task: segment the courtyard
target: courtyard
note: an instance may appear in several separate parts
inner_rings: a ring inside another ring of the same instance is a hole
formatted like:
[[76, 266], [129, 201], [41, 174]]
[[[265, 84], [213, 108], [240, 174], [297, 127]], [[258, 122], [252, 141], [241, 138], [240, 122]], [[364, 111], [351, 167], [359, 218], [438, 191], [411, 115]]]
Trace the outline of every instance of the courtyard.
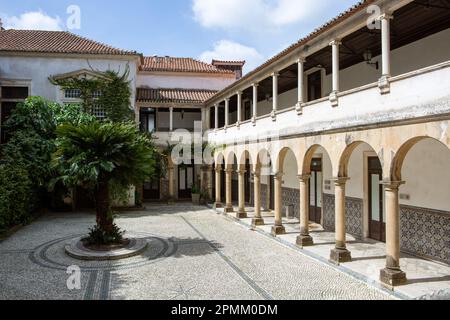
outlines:
[[[384, 289], [375, 287], [291, 248], [259, 232], [255, 232], [207, 208], [181, 203], [170, 206], [147, 203], [145, 211], [120, 213], [116, 222], [131, 235], [148, 240], [148, 249], [139, 256], [119, 261], [93, 262], [75, 260], [65, 255], [64, 246], [73, 239], [82, 235], [95, 223], [95, 215], [91, 213], [48, 214], [22, 229], [12, 236], [0, 243], [0, 299], [49, 299], [82, 300], [149, 299], [162, 300], [249, 300], [346, 299], [381, 300], [403, 298]], [[81, 268], [81, 289], [69, 290], [67, 286], [67, 267], [76, 265]]]

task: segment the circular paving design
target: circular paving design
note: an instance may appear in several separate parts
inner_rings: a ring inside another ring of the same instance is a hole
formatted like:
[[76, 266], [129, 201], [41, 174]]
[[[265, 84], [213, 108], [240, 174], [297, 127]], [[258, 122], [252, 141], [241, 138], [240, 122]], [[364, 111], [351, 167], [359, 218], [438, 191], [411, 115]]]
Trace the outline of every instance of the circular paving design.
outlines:
[[128, 245], [118, 249], [109, 251], [98, 251], [92, 250], [88, 248], [83, 244], [83, 239], [86, 237], [79, 237], [74, 240], [69, 244], [65, 245], [65, 251], [67, 255], [71, 257], [79, 260], [90, 261], [95, 261], [118, 260], [130, 258], [136, 256], [140, 254], [146, 250], [148, 244], [146, 239], [140, 239], [130, 238]]
[[29, 255], [29, 259], [34, 263], [42, 267], [53, 269], [66, 271], [68, 267], [74, 265], [79, 266], [82, 271], [109, 271], [113, 270], [137, 268], [146, 265], [158, 262], [173, 255], [177, 252], [178, 248], [177, 244], [170, 239], [167, 239], [147, 233], [135, 232], [128, 232], [125, 237], [132, 238], [136, 238], [141, 242], [146, 242], [147, 246], [139, 255], [121, 260], [89, 261], [76, 259], [67, 255], [65, 251], [66, 246], [80, 239], [83, 235], [79, 234], [53, 240], [36, 247]]

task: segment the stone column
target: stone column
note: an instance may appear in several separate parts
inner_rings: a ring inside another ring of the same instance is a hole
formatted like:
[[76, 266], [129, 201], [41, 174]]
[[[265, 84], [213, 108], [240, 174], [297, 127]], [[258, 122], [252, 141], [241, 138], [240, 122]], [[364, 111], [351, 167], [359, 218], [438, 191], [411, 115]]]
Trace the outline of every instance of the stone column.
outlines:
[[234, 212], [234, 210], [232, 200], [232, 178], [233, 170], [231, 169], [226, 169], [226, 201], [225, 212], [230, 213]]
[[282, 191], [283, 175], [285, 175], [281, 172], [278, 172], [275, 176], [274, 191], [274, 195], [275, 205], [274, 203], [275, 211], [275, 225], [272, 229], [272, 235], [276, 236], [277, 235], [285, 234], [285, 228], [282, 223]]
[[202, 191], [206, 193], [206, 197], [207, 197], [206, 201], [209, 201], [213, 199], [212, 190], [212, 173], [211, 175], [212, 166], [208, 165], [204, 165], [201, 167], [202, 173], [202, 180], [201, 178], [202, 186]]
[[215, 107], [215, 130], [218, 130], [219, 126], [219, 105], [217, 104], [213, 107]]
[[258, 95], [258, 88], [259, 84], [257, 83], [253, 83], [253, 100], [252, 105], [253, 109], [252, 113], [252, 122], [255, 127], [256, 124], [257, 113]]
[[391, 61], [390, 57], [391, 55], [390, 32], [390, 21], [393, 17], [388, 14], [384, 14], [379, 17], [381, 24], [381, 32], [382, 38], [381, 42], [382, 46], [382, 75], [378, 83], [381, 93], [385, 94], [390, 92], [390, 81], [389, 81], [391, 74]]
[[259, 170], [258, 170], [253, 173], [254, 175], [254, 204], [255, 216], [252, 221], [252, 225], [254, 226], [258, 226], [263, 225], [265, 224], [261, 214], [261, 174]]
[[215, 191], [216, 193], [215, 198], [215, 202], [214, 207], [217, 208], [221, 208], [223, 207], [222, 203], [221, 194], [221, 175], [222, 169], [220, 165], [218, 166], [216, 166], [215, 173]]
[[399, 195], [399, 187], [405, 182], [395, 181], [384, 182], [385, 205], [386, 211], [386, 254], [387, 258], [386, 263], [386, 268], [380, 271], [380, 279], [383, 283], [391, 286], [395, 286], [405, 284], [407, 280], [406, 275], [400, 268], [400, 218]]
[[345, 200], [346, 194], [345, 187], [346, 189], [346, 182], [350, 179], [346, 177], [339, 177], [334, 180], [335, 184], [335, 229], [336, 243], [335, 248], [331, 250], [330, 261], [337, 264], [343, 263], [351, 261], [351, 253], [347, 250], [346, 245], [346, 198]]
[[230, 99], [226, 98], [228, 99], [225, 99], [225, 130], [229, 125], [229, 105]]
[[329, 98], [332, 105], [334, 107], [338, 106], [338, 95], [340, 88], [340, 84], [339, 75], [340, 71], [339, 60], [339, 47], [341, 44], [340, 40], [336, 39], [329, 44], [332, 46], [332, 93], [331, 93]]
[[298, 115], [301, 115], [303, 111], [303, 106], [305, 101], [304, 96], [304, 90], [303, 92], [304, 86], [304, 67], [305, 59], [300, 57], [297, 61], [298, 67], [298, 101], [296, 106], [296, 110]]
[[239, 91], [237, 93], [237, 127], [239, 127], [241, 122], [242, 122], [242, 93], [243, 92]]
[[173, 165], [169, 165], [168, 170], [168, 179], [169, 197], [168, 202], [171, 203], [173, 203], [175, 199], [174, 180], [174, 169]]
[[245, 175], [246, 171], [244, 170], [239, 170], [238, 173], [239, 199], [238, 198], [239, 206], [238, 212], [236, 217], [240, 219], [247, 218], [247, 214], [245, 208]]
[[171, 107], [169, 109], [170, 112], [168, 113], [170, 114], [169, 117], [170, 118], [169, 131], [172, 132], [173, 130], [173, 113], [174, 109], [175, 108]]
[[278, 110], [278, 81], [279, 73], [275, 72], [272, 74], [273, 82], [273, 109], [271, 115], [273, 121], [277, 120], [276, 119], [276, 113]]
[[309, 188], [310, 175], [299, 175], [300, 187], [300, 234], [297, 238], [297, 245], [301, 247], [310, 246], [314, 244], [313, 240], [309, 233]]

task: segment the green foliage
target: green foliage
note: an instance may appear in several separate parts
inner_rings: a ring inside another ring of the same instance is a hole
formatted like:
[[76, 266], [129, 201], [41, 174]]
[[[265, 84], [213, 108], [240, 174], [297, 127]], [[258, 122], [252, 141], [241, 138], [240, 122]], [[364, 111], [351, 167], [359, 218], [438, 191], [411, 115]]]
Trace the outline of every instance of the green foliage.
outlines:
[[66, 186], [72, 186], [81, 185], [92, 189], [98, 185], [99, 180], [108, 180], [116, 186], [127, 190], [131, 185], [142, 183], [146, 178], [151, 177], [154, 171], [155, 159], [155, 151], [152, 142], [149, 138], [138, 131], [134, 123], [119, 124], [95, 122], [78, 126], [68, 124], [58, 127], [57, 132], [58, 137], [57, 144], [57, 150], [54, 156], [54, 168], [60, 172], [60, 178]]
[[56, 150], [56, 127], [63, 123], [70, 123], [75, 125], [96, 121], [94, 117], [83, 113], [80, 106], [64, 106], [51, 102], [39, 97], [30, 97], [24, 102], [17, 105], [4, 127], [10, 132], [10, 138], [7, 144], [2, 146], [1, 155], [1, 161], [0, 180], [7, 182], [2, 182], [0, 187], [8, 190], [1, 190], [2, 196], [0, 207], [0, 223], [4, 227], [29, 221], [33, 212], [42, 207], [50, 206], [51, 203], [62, 203], [61, 199], [67, 191], [63, 188], [57, 188], [57, 192], [52, 195], [48, 191], [48, 182], [54, 177], [55, 173], [51, 166], [52, 155]]
[[86, 240], [88, 245], [105, 245], [120, 244], [123, 240], [124, 231], [121, 231], [119, 227], [115, 224], [113, 224], [112, 231], [107, 231], [103, 230], [99, 225], [95, 225], [93, 228], [89, 229], [89, 234]]
[[201, 194], [201, 190], [200, 189], [197, 185], [193, 185], [191, 188], [191, 193], [194, 194]]
[[29, 212], [30, 198], [32, 195], [32, 184], [27, 171], [25, 170], [20, 162], [8, 163], [10, 162], [4, 162], [0, 164], [0, 233], [9, 227], [15, 225], [28, 222], [30, 218]]
[[[92, 78], [82, 77], [73, 77], [65, 79], [57, 79], [49, 78], [52, 83], [59, 86], [63, 89], [73, 89], [80, 90], [83, 110], [85, 113], [92, 114], [94, 105], [100, 106], [105, 112], [108, 120], [114, 122], [123, 122], [132, 121], [134, 117], [134, 112], [131, 108], [131, 93], [129, 77], [129, 66], [122, 75], [117, 72], [111, 70], [104, 72], [95, 72], [96, 76]], [[97, 92], [101, 93], [100, 98], [94, 98]]]

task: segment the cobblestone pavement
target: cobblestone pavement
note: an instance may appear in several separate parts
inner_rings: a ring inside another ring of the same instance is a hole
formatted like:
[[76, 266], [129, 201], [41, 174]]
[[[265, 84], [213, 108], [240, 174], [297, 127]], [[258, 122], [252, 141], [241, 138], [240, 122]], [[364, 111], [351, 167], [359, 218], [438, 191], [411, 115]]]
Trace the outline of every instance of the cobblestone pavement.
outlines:
[[[51, 214], [22, 229], [10, 238], [0, 243], [0, 299], [75, 299], [79, 300], [126, 299], [203, 300], [208, 299], [245, 300], [344, 299], [393, 299], [390, 295], [312, 259], [267, 237], [249, 230], [203, 207], [195, 207], [188, 204], [179, 204], [172, 206], [148, 205], [146, 211], [120, 214], [117, 220], [118, 225], [133, 236], [147, 239], [150, 248], [140, 256], [116, 262], [83, 262], [67, 257], [64, 252], [64, 245], [84, 233], [95, 221], [93, 214]], [[66, 284], [68, 277], [67, 266], [78, 265], [81, 269], [81, 290], [70, 291]]]

